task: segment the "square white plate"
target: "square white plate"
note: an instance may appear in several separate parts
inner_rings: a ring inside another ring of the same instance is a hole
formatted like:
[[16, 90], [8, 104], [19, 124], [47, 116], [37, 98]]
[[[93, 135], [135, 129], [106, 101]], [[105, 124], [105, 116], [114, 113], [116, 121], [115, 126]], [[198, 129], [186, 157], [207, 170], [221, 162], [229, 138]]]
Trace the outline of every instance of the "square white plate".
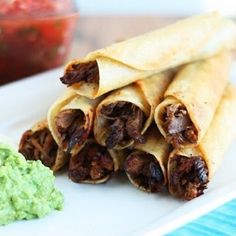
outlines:
[[[0, 228], [0, 235], [9, 236], [15, 235], [34, 236], [42, 235], [47, 236], [58, 235], [83, 235], [90, 236], [99, 235], [103, 236], [118, 235], [158, 235], [166, 233], [182, 225], [211, 210], [236, 196], [236, 170], [235, 172], [236, 160], [235, 155], [236, 147], [234, 146], [229, 150], [223, 163], [208, 188], [204, 195], [189, 202], [185, 202], [174, 199], [166, 193], [158, 194], [148, 194], [138, 190], [130, 184], [124, 175], [118, 176], [110, 181], [106, 184], [98, 185], [93, 185], [77, 184], [72, 182], [67, 178], [66, 173], [61, 173], [57, 174], [56, 183], [57, 187], [63, 192], [65, 199], [64, 209], [60, 212], [55, 211], [51, 214], [41, 219], [37, 219], [28, 221], [19, 221]], [[17, 146], [22, 133], [33, 125], [37, 121], [45, 117], [49, 107], [61, 93], [65, 87], [60, 83], [59, 78], [62, 74], [62, 69], [56, 69], [0, 88], [0, 135], [5, 137]], [[234, 65], [232, 72], [232, 79], [236, 77], [236, 65]]]

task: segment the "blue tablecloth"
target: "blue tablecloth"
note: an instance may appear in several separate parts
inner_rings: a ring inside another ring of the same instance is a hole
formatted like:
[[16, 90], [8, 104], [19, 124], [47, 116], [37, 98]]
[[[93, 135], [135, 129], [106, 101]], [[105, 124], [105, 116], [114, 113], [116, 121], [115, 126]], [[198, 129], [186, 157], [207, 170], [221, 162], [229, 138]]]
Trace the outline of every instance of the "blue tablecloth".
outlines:
[[168, 236], [174, 236], [179, 235], [177, 236], [202, 235], [206, 236], [219, 235], [232, 235], [236, 236], [236, 199], [235, 199], [231, 201], [218, 208], [211, 212], [180, 228], [168, 234]]

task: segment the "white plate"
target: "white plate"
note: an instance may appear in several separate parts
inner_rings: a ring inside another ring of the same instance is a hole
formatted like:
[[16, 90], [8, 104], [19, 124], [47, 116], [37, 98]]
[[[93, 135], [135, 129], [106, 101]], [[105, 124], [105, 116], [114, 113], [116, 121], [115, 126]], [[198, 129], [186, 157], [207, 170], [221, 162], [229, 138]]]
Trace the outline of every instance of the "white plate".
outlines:
[[[224, 162], [213, 179], [204, 195], [189, 202], [178, 201], [167, 194], [148, 194], [140, 191], [132, 186], [127, 180], [125, 176], [118, 176], [106, 184], [98, 185], [93, 185], [77, 184], [72, 182], [67, 178], [66, 173], [57, 174], [56, 183], [57, 187], [63, 192], [65, 199], [64, 210], [60, 212], [55, 211], [51, 214], [41, 219], [37, 219], [28, 221], [19, 221], [0, 228], [0, 235], [9, 236], [21, 234], [25, 236], [32, 236], [42, 235], [47, 236], [58, 235], [84, 235], [89, 236], [100, 235], [104, 236], [109, 235], [158, 235], [166, 233], [211, 210], [236, 196], [236, 171], [235, 173], [236, 160], [235, 155], [236, 147], [232, 147], [227, 154]], [[45, 116], [48, 108], [61, 92], [64, 88], [58, 79], [62, 73], [62, 69], [57, 69], [0, 88], [0, 135], [5, 137], [17, 145], [23, 131], [29, 128], [37, 121]], [[236, 77], [236, 73], [232, 72], [232, 77]]]

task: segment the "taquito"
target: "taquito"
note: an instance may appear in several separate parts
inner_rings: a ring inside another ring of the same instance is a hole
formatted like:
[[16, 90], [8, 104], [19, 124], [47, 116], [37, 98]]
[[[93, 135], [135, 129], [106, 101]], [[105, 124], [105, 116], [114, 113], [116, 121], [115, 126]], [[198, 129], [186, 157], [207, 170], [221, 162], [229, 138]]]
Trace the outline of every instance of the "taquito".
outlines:
[[68, 63], [65, 69], [64, 75], [61, 79], [62, 83], [72, 87], [78, 94], [86, 96], [90, 98], [95, 98], [105, 93], [132, 83], [145, 77], [147, 80], [149, 75], [163, 71], [191, 61], [205, 58], [214, 55], [222, 50], [228, 50], [236, 47], [236, 27], [233, 21], [222, 18], [218, 13], [214, 12], [199, 16], [195, 16], [187, 19], [181, 20], [164, 28], [129, 39], [90, 53], [83, 59], [75, 60]]
[[219, 102], [222, 96], [228, 80], [230, 71], [230, 67], [232, 59], [230, 53], [223, 53], [216, 56], [203, 60], [185, 65], [182, 69], [180, 69], [165, 93], [164, 99], [157, 107], [155, 111], [155, 121], [160, 131], [164, 136], [166, 138], [167, 142], [171, 144], [176, 148], [187, 145], [195, 145], [200, 142], [207, 130], [211, 122]]
[[91, 100], [85, 97], [80, 96], [70, 89], [67, 89], [63, 95], [51, 106], [48, 112], [48, 120], [49, 128], [57, 144], [62, 147], [65, 152], [69, 153], [74, 154], [78, 152], [89, 135], [93, 125], [93, 121], [94, 117], [95, 109], [98, 103], [99, 99]]
[[108, 149], [98, 144], [93, 138], [90, 138], [85, 141], [81, 150], [70, 158], [68, 174], [69, 177], [73, 182], [80, 183], [98, 184], [107, 182], [121, 167], [124, 159], [126, 155], [126, 150], [116, 150]]
[[152, 127], [145, 135], [146, 140], [147, 140], [145, 144], [135, 144], [131, 152], [126, 159], [124, 163], [124, 168], [127, 175], [131, 183], [138, 188], [144, 191], [151, 192], [158, 192], [164, 189], [167, 183], [167, 175], [166, 171], [167, 167], [167, 163], [171, 149], [170, 145], [166, 143], [166, 142], [160, 133], [158, 132], [156, 127]]
[[98, 143], [109, 148], [122, 149], [132, 145], [134, 142], [143, 143], [145, 142], [143, 135], [152, 122], [155, 108], [160, 102], [166, 89], [174, 74], [170, 71], [167, 72], [155, 75], [153, 75], [150, 79], [137, 81], [137, 82], [117, 90], [113, 92], [100, 103], [97, 108], [94, 123], [94, 136]]
[[236, 119], [236, 87], [229, 85], [226, 89], [223, 97], [218, 107], [212, 122], [207, 132], [197, 147], [184, 147], [180, 149], [175, 149], [170, 155], [168, 162], [168, 169], [169, 191], [174, 196], [181, 199], [190, 200], [202, 194], [207, 187], [207, 183], [211, 180], [213, 176], [223, 161], [225, 153], [232, 142], [236, 134], [236, 127], [235, 123]]
[[41, 160], [42, 164], [48, 167], [54, 171], [58, 171], [68, 162], [69, 158], [60, 147], [59, 148], [52, 136], [50, 131], [46, 120], [42, 120], [35, 124], [31, 129], [24, 132], [21, 138], [19, 146], [19, 152], [23, 154], [24, 157], [28, 160]]

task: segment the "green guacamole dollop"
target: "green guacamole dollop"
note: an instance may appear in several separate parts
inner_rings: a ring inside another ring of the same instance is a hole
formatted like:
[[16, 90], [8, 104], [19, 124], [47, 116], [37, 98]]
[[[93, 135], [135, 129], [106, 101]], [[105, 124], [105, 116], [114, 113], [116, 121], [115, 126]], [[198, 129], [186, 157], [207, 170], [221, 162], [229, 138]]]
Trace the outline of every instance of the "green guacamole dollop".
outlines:
[[42, 217], [49, 213], [54, 209], [61, 210], [63, 206], [63, 195], [55, 188], [54, 183], [55, 178], [52, 171], [46, 167], [39, 161], [26, 161], [24, 157], [19, 153], [6, 144], [0, 143], [0, 225], [4, 225], [16, 220], [37, 218]]

